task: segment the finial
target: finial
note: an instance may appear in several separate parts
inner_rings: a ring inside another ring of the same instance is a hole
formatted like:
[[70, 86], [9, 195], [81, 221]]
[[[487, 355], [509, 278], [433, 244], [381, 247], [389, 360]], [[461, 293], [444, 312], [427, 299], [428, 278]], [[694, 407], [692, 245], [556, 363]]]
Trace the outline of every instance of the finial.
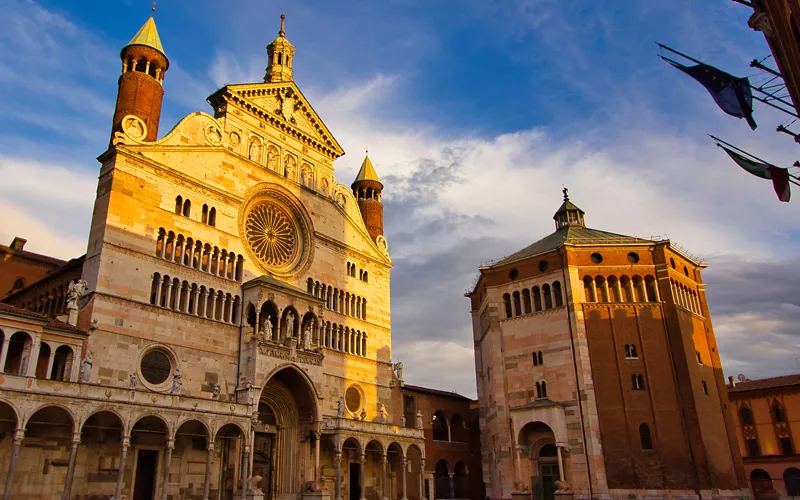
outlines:
[[154, 13], [156, 10], [156, 0], [154, 0], [152, 3], [151, 11]]
[[563, 187], [562, 191], [563, 193], [565, 203], [567, 201], [569, 201], [568, 189], [565, 187]]
[[369, 148], [368, 150], [368, 145], [366, 145], [365, 148], [365, 152], [368, 156]]
[[281, 37], [285, 37], [285, 29], [284, 31], [285, 25], [285, 17], [286, 19], [285, 13], [282, 13], [281, 16], [281, 25], [279, 33], [280, 38]]

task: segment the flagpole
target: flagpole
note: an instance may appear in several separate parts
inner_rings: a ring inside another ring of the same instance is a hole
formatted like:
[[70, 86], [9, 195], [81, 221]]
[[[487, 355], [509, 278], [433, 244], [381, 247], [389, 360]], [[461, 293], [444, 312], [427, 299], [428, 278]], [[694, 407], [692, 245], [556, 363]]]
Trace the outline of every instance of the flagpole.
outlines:
[[[771, 166], [775, 168], [781, 168], [783, 167], [778, 167], [756, 156], [733, 145], [713, 135], [708, 134], [712, 139], [729, 147], [758, 161], [767, 165]], [[790, 177], [789, 181], [794, 184], [800, 186], [800, 183], [791, 179], [796, 179], [800, 180], [800, 177], [795, 176], [787, 172], [789, 177]]]

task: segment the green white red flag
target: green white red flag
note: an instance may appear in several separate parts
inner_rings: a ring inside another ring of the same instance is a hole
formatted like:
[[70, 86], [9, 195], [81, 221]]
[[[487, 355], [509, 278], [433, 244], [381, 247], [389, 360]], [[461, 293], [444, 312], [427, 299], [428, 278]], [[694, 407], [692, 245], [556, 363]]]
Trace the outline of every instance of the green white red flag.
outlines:
[[790, 177], [788, 169], [779, 167], [773, 165], [748, 158], [718, 143], [716, 144], [721, 148], [742, 168], [753, 175], [765, 179], [771, 180], [775, 191], [780, 201], [785, 202], [790, 202]]

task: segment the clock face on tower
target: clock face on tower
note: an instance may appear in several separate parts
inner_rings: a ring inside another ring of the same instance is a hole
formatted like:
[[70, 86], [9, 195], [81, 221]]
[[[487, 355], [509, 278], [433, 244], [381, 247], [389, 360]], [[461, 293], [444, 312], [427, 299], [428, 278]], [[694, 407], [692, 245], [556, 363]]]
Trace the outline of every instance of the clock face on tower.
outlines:
[[253, 260], [264, 271], [279, 277], [288, 278], [304, 272], [310, 264], [313, 253], [313, 226], [305, 209], [297, 198], [279, 185], [265, 183], [255, 186], [246, 196], [247, 201], [240, 213], [240, 235]]

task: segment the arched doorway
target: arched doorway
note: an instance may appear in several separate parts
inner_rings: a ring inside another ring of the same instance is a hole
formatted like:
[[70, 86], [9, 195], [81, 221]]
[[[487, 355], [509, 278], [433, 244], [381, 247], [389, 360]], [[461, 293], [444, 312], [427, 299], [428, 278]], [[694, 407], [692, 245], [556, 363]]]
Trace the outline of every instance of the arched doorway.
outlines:
[[74, 420], [71, 414], [61, 407], [48, 406], [35, 411], [26, 423], [23, 449], [20, 453], [19, 472], [34, 472], [26, 469], [26, 464], [35, 466], [41, 480], [35, 481], [17, 481], [12, 498], [42, 498], [65, 489], [69, 480], [70, 469], [74, 470], [74, 460], [72, 439], [74, 431]]
[[166, 422], [159, 417], [152, 415], [140, 418], [134, 425], [131, 434], [131, 448], [133, 452], [133, 469], [130, 488], [132, 492], [131, 500], [153, 500], [157, 498], [158, 486], [165, 487], [164, 477], [169, 465], [169, 451], [167, 447], [169, 432]]
[[[217, 431], [215, 439], [215, 456], [217, 456], [217, 472], [219, 479], [219, 500], [234, 500], [237, 491], [240, 491], [242, 477], [247, 475], [242, 466], [245, 458], [250, 459], [244, 456], [245, 442], [243, 430], [235, 424], [226, 424]], [[261, 482], [262, 489], [265, 483]]]
[[61, 345], [56, 349], [50, 374], [48, 374], [51, 379], [60, 381], [69, 380], [71, 376], [71, 368], [73, 360], [73, 351], [71, 347], [65, 345]]
[[[97, 463], [97, 474], [94, 479], [104, 479], [100, 481], [94, 481], [90, 484], [88, 476], [84, 474], [75, 474], [75, 484], [72, 490], [73, 494], [84, 495], [88, 493], [90, 488], [94, 495], [99, 495], [110, 498], [115, 495], [118, 476], [118, 470], [119, 462], [114, 462], [120, 457], [123, 432], [123, 423], [118, 415], [110, 411], [100, 411], [91, 415], [83, 424], [81, 431], [81, 442], [78, 448], [77, 463]], [[124, 493], [129, 494], [129, 490]]]
[[437, 411], [433, 413], [432, 422], [432, 427], [433, 439], [437, 441], [450, 441], [450, 429], [446, 415], [441, 411]]
[[[202, 464], [206, 461], [206, 465], [210, 470], [210, 464], [207, 460], [208, 456], [209, 431], [205, 423], [198, 420], [188, 420], [179, 426], [174, 439], [174, 454], [182, 459], [183, 463]], [[181, 485], [182, 494], [189, 498], [203, 498], [206, 487], [206, 472], [205, 467], [201, 468], [195, 466], [185, 471], [181, 470], [180, 474], [189, 480]]]
[[783, 474], [784, 483], [787, 495], [788, 496], [800, 496], [800, 469], [794, 467], [790, 467], [785, 470]]
[[458, 499], [466, 499], [470, 498], [469, 489], [469, 474], [466, 466], [462, 461], [458, 461], [454, 467], [454, 497]]
[[547, 425], [539, 421], [526, 424], [520, 431], [518, 439], [518, 452], [528, 457], [527, 461], [521, 461], [520, 480], [524, 482], [530, 481], [530, 488], [535, 499], [554, 500], [555, 482], [561, 479], [561, 468], [553, 430]]
[[402, 482], [403, 474], [403, 464], [404, 452], [401, 446], [397, 442], [392, 442], [387, 449], [387, 456], [388, 464], [387, 464], [389, 479], [389, 493], [388, 498], [393, 499], [399, 499], [403, 497], [403, 486]]
[[25, 376], [26, 374], [32, 347], [32, 341], [30, 336], [26, 332], [18, 331], [11, 336], [9, 342], [7, 355], [4, 369], [4, 373], [15, 375]]
[[35, 377], [45, 379], [48, 375], [47, 370], [50, 359], [51, 349], [49, 344], [45, 342], [41, 342], [38, 357], [36, 364], [35, 371]]
[[756, 500], [773, 500], [777, 498], [777, 494], [774, 489], [772, 480], [768, 473], [762, 469], [754, 469], [750, 475], [751, 486]]
[[349, 500], [359, 500], [361, 497], [361, 489], [363, 480], [360, 469], [361, 445], [357, 439], [350, 437], [343, 442], [342, 447], [342, 452], [343, 468], [346, 479], [343, 488], [342, 498]]
[[318, 413], [316, 392], [306, 375], [293, 365], [279, 370], [271, 376], [262, 390], [259, 402], [259, 419], [263, 421], [257, 430], [254, 443], [255, 449], [260, 451], [259, 467], [268, 475], [261, 474], [264, 482], [263, 490], [268, 499], [275, 499], [287, 495], [297, 495], [303, 482], [315, 479], [304, 475], [305, 469], [301, 470], [300, 464], [314, 463], [314, 439], [307, 439], [314, 431]]
[[450, 499], [454, 498], [453, 493], [450, 475], [450, 465], [446, 460], [441, 459], [436, 462], [434, 471], [435, 493], [435, 499]]

